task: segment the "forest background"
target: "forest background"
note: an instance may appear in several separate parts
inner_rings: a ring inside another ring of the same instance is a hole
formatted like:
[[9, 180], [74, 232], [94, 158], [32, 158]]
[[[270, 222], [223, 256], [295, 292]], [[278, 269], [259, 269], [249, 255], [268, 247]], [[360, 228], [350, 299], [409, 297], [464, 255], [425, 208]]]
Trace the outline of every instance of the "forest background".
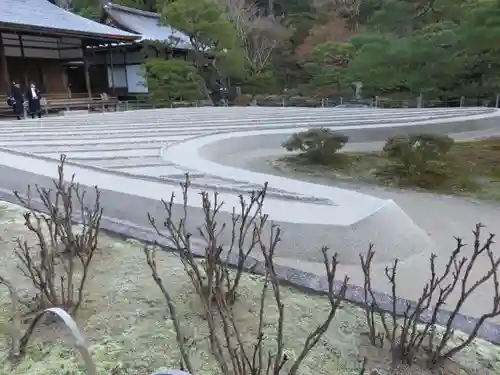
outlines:
[[[414, 98], [421, 95], [448, 102], [464, 97], [489, 100], [500, 92], [499, 82], [500, 64], [500, 0], [259, 0], [255, 3], [247, 0], [114, 0], [119, 4], [161, 14], [161, 21], [188, 34], [194, 47], [192, 62], [147, 61], [148, 83], [157, 79], [186, 92], [183, 96], [197, 96], [201, 64], [197, 64], [196, 54], [210, 54], [216, 58], [214, 65], [226, 84], [242, 86], [244, 92], [251, 94], [278, 94], [287, 91], [297, 95], [322, 96], [335, 95], [352, 96], [356, 82], [361, 82], [363, 97], [381, 96], [396, 99]], [[73, 0], [69, 7], [75, 12], [89, 18], [99, 18], [101, 11], [100, 0]]]

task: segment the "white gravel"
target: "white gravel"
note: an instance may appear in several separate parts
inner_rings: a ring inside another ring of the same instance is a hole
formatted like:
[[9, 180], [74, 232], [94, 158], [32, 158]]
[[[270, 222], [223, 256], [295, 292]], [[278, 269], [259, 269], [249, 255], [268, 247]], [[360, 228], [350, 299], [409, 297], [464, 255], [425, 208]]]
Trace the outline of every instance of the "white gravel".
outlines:
[[[485, 235], [489, 232], [500, 234], [500, 204], [493, 202], [479, 201], [471, 199], [405, 190], [397, 190], [368, 185], [363, 185], [334, 181], [328, 178], [279, 170], [269, 165], [269, 160], [283, 154], [280, 149], [267, 149], [250, 153], [235, 153], [224, 158], [224, 164], [257, 172], [289, 177], [315, 183], [351, 189], [385, 199], [392, 199], [419, 226], [430, 236], [437, 246], [438, 261], [446, 261], [455, 245], [454, 236], [464, 237], [469, 245], [472, 241], [472, 231], [476, 223], [480, 222], [486, 226]], [[399, 273], [398, 295], [416, 300], [429, 274], [428, 252], [408, 256], [396, 250], [392, 257], [404, 257], [398, 267]], [[463, 309], [462, 313], [477, 316], [491, 307], [492, 285], [486, 285], [477, 291]], [[280, 259], [281, 264], [292, 266], [315, 273], [323, 273], [323, 266], [318, 263], [301, 261], [294, 259]], [[390, 292], [384, 274], [385, 263], [381, 262], [375, 266], [373, 281], [378, 291]], [[346, 265], [340, 269], [349, 275], [352, 283], [362, 284], [363, 277], [359, 265]], [[498, 131], [486, 133], [482, 132], [471, 132], [453, 135], [457, 140], [476, 139], [498, 134]], [[379, 142], [372, 143], [351, 144], [349, 150], [378, 150], [383, 144]], [[483, 275], [488, 266], [488, 261], [483, 259], [477, 263], [472, 274], [473, 280]], [[379, 249], [383, 254], [382, 258], [387, 258], [386, 253], [392, 249]], [[453, 294], [451, 301], [458, 297]], [[361, 253], [367, 249], [360, 249]]]

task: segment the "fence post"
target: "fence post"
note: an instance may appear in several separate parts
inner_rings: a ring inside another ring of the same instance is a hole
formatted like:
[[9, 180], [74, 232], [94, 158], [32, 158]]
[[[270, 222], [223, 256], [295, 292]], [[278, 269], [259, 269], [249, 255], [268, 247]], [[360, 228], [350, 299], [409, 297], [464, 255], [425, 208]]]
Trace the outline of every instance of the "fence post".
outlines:
[[286, 99], [282, 98], [282, 107], [285, 107], [285, 100]]
[[341, 95], [340, 100], [340, 105], [344, 104], [343, 103], [343, 98]]
[[423, 96], [421, 93], [417, 99], [417, 108], [423, 108]]
[[377, 108], [379, 107], [379, 97], [377, 96], [375, 96], [375, 101], [374, 105], [376, 109]]
[[464, 102], [465, 100], [464, 96], [461, 96], [460, 101], [460, 107], [462, 108], [464, 106]]
[[325, 98], [321, 98], [321, 107], [325, 107], [325, 103], [324, 102]]
[[498, 108], [499, 108], [500, 94], [497, 94], [496, 97], [495, 107]]

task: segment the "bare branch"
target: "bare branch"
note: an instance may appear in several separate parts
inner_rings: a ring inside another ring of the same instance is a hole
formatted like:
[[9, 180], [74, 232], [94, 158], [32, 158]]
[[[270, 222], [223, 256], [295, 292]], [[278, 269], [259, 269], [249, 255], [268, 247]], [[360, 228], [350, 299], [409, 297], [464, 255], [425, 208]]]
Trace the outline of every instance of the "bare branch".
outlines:
[[[28, 185], [27, 197], [22, 196], [19, 192], [14, 192], [19, 201], [28, 211], [24, 214], [25, 226], [36, 236], [37, 242], [35, 246], [30, 246], [27, 241], [18, 239], [16, 255], [20, 263], [18, 267], [23, 275], [28, 278], [39, 292], [37, 296], [35, 310], [51, 307], [62, 307], [74, 315], [79, 309], [83, 301], [85, 288], [88, 277], [90, 265], [97, 248], [102, 209], [100, 205], [100, 192], [95, 186], [95, 199], [91, 207], [87, 206], [84, 192], [78, 184], [74, 182], [74, 175], [69, 182], [65, 181], [64, 170], [65, 156], [61, 154], [61, 160], [58, 170], [58, 179], [53, 181], [54, 185], [53, 189], [46, 189], [36, 185], [35, 190], [47, 214], [42, 214], [35, 208], [31, 189]], [[81, 229], [77, 231], [74, 225], [77, 215], [81, 224]], [[78, 280], [75, 276], [78, 264], [81, 269], [82, 275]], [[73, 209], [76, 203], [77, 210]]]
[[9, 291], [11, 301], [12, 309], [12, 324], [10, 328], [9, 328], [11, 336], [11, 344], [9, 356], [11, 360], [17, 360], [20, 356], [21, 327], [21, 318], [19, 308], [19, 297], [17, 291], [11, 282], [1, 276], [0, 277], [0, 283], [6, 286]]
[[244, 49], [246, 62], [252, 70], [254, 74], [258, 74], [266, 68], [275, 49], [279, 47], [290, 35], [289, 30], [283, 26], [281, 18], [272, 16], [262, 16], [259, 7], [253, 1], [239, 0], [218, 0], [219, 4], [226, 14], [227, 18], [231, 21], [235, 28]]
[[176, 337], [180, 352], [181, 352], [182, 362], [183, 366], [185, 366], [189, 373], [194, 374], [194, 370], [185, 346], [185, 340], [179, 321], [175, 305], [171, 296], [164, 286], [162, 280], [157, 271], [156, 256], [156, 248], [149, 248], [145, 247], [144, 252], [146, 256], [146, 261], [152, 272], [153, 279], [166, 299], [170, 314], [176, 333]]
[[[456, 246], [449, 258], [441, 274], [436, 271], [436, 255], [432, 254], [430, 258], [430, 278], [425, 284], [419, 297], [415, 303], [408, 303], [402, 315], [398, 310], [396, 302], [397, 296], [396, 286], [397, 282], [397, 259], [392, 268], [386, 268], [386, 275], [391, 286], [392, 310], [387, 314], [392, 318], [390, 324], [386, 317], [387, 313], [382, 310], [379, 305], [371, 286], [371, 263], [374, 255], [373, 246], [370, 246], [366, 257], [360, 256], [362, 269], [365, 277], [364, 290], [366, 315], [369, 328], [369, 337], [372, 344], [377, 345], [379, 336], [382, 343], [382, 337], [377, 333], [373, 317], [376, 312], [380, 318], [384, 331], [383, 338], [390, 342], [390, 348], [394, 366], [401, 362], [409, 365], [413, 364], [414, 359], [418, 354], [426, 353], [428, 357], [428, 367], [436, 368], [462, 350], [476, 338], [481, 327], [487, 319], [500, 315], [500, 290], [498, 278], [498, 268], [500, 264], [500, 258], [495, 257], [491, 248], [495, 236], [491, 233], [485, 242], [481, 242], [481, 224], [477, 224], [474, 232], [474, 243], [471, 256], [462, 255], [466, 246], [460, 238], [456, 238]], [[493, 283], [492, 307], [478, 319], [472, 331], [463, 342], [450, 348], [450, 341], [454, 334], [453, 323], [465, 303], [476, 289], [491, 279]], [[438, 338], [435, 333], [440, 311], [444, 305], [448, 304], [448, 298], [458, 287], [459, 297], [446, 321], [443, 334]], [[472, 270], [481, 255], [486, 255], [489, 259], [490, 267], [483, 276], [473, 283], [469, 283]], [[423, 348], [424, 339], [428, 339], [428, 347]]]
[[[281, 232], [278, 226], [267, 222], [268, 216], [262, 213], [262, 209], [267, 185], [260, 191], [251, 193], [248, 204], [241, 196], [239, 210], [233, 209], [230, 246], [226, 248], [219, 242], [227, 224], [218, 222], [219, 213], [223, 206], [217, 193], [213, 194], [212, 198], [205, 192], [201, 193], [201, 199], [204, 224], [197, 231], [206, 244], [201, 263], [197, 261], [190, 239], [192, 234], [187, 231], [189, 176], [186, 180], [181, 186], [183, 197], [183, 215], [174, 221], [173, 213], [174, 197], [164, 204], [166, 216], [163, 228], [159, 227], [154, 219], [149, 215], [150, 222], [157, 234], [161, 236], [177, 250], [186, 272], [203, 306], [205, 319], [208, 325], [210, 350], [224, 375], [277, 375], [282, 374], [289, 359], [285, 353], [284, 331], [285, 323], [285, 310], [279, 281], [274, 260], [274, 256], [281, 239]], [[264, 277], [257, 319], [257, 332], [250, 345], [244, 339], [242, 335], [243, 330], [235, 314], [233, 306], [237, 301], [237, 292], [247, 260], [253, 251], [258, 251], [264, 260]], [[339, 288], [335, 288], [336, 269], [338, 264], [336, 255], [329, 257], [327, 248], [322, 248], [328, 285], [329, 313], [323, 322], [307, 336], [303, 348], [294, 362], [287, 370], [288, 375], [297, 375], [302, 363], [326, 332], [345, 297], [348, 277]], [[278, 313], [275, 332], [276, 345], [275, 351], [264, 353], [264, 319], [270, 285]], [[162, 291], [173, 314], [172, 300], [155, 271], [153, 271], [153, 278]], [[181, 323], [175, 322], [178, 345], [183, 351], [183, 339], [180, 331]], [[146, 256], [146, 260], [152, 270], [156, 269], [150, 251]], [[269, 226], [269, 236], [264, 234]], [[188, 363], [190, 359], [183, 359]], [[183, 357], [188, 355], [184, 352]]]

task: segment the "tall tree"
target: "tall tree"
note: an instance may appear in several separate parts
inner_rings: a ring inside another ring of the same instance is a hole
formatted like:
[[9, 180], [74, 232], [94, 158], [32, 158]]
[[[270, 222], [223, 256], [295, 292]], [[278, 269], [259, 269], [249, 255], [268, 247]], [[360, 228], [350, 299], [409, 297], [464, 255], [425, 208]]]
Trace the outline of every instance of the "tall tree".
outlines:
[[335, 92], [339, 94], [343, 93], [351, 83], [346, 81], [346, 74], [345, 72], [351, 58], [354, 48], [352, 44], [348, 43], [325, 42], [314, 47], [308, 56], [304, 65], [306, 70], [309, 74], [309, 83], [314, 91], [323, 91]]
[[497, 77], [500, 72], [497, 61], [500, 56], [496, 41], [500, 34], [500, 2], [496, 0], [468, 1], [437, 0], [423, 3], [411, 0], [397, 1], [388, 0], [384, 7], [374, 12], [366, 34], [353, 37], [352, 42], [356, 50], [347, 69], [350, 78], [363, 81], [365, 90], [373, 94], [380, 93], [411, 95], [425, 94], [445, 100], [462, 96], [477, 97], [489, 97], [499, 90]]
[[282, 18], [272, 15], [263, 15], [257, 4], [247, 0], [217, 0], [220, 6], [225, 14], [227, 19], [231, 22], [237, 34], [238, 42], [242, 48], [247, 66], [253, 73], [257, 74], [265, 70], [268, 66], [271, 58], [276, 49], [283, 46], [284, 42], [289, 38], [290, 34], [289, 30], [282, 24]]
[[[193, 49], [194, 62], [201, 74], [207, 62], [206, 56], [211, 56], [213, 66], [219, 71], [221, 76], [227, 75], [224, 72], [220, 72], [220, 67], [223, 66], [227, 69], [238, 71], [242, 69], [238, 58], [239, 54], [236, 52], [240, 47], [235, 29], [233, 25], [224, 15], [215, 0], [200, 0], [196, 1], [188, 0], [177, 0], [173, 1], [167, 0], [159, 6], [161, 14], [161, 21], [176, 29], [180, 30], [187, 34]], [[222, 64], [218, 65], [218, 61], [228, 60], [232, 63]]]
[[171, 105], [175, 100], [186, 101], [195, 101], [203, 99], [205, 96], [203, 91], [204, 89], [202, 79], [195, 68], [190, 64], [183, 60], [177, 60], [149, 59], [143, 65], [143, 74], [146, 80], [150, 98], [155, 105]]

